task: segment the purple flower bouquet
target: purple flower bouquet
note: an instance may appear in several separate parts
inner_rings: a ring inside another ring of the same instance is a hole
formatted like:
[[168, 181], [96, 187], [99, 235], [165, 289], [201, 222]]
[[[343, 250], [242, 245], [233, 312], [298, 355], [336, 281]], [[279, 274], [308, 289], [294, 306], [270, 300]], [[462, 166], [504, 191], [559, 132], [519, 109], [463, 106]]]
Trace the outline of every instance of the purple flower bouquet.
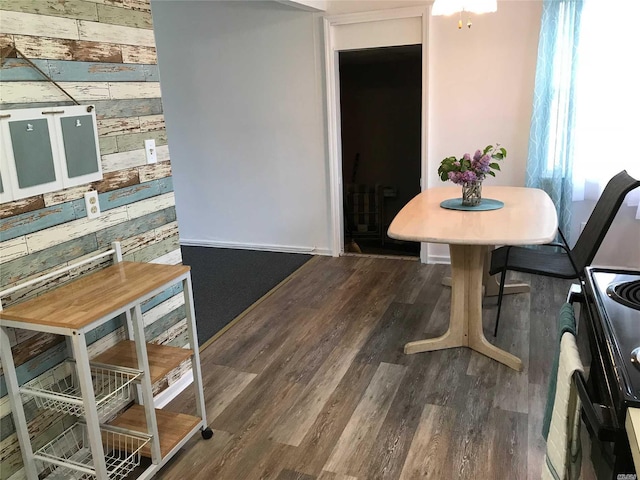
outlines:
[[482, 182], [488, 174], [495, 177], [495, 170], [500, 171], [500, 167], [497, 161], [502, 160], [506, 157], [507, 153], [506, 149], [497, 144], [487, 146], [483, 151], [477, 150], [472, 158], [469, 153], [465, 153], [462, 158], [450, 157], [443, 159], [439, 168], [438, 173], [442, 181], [449, 180], [456, 184], [460, 184], [463, 188], [462, 197], [462, 201], [463, 205], [475, 206], [481, 203], [481, 188]]

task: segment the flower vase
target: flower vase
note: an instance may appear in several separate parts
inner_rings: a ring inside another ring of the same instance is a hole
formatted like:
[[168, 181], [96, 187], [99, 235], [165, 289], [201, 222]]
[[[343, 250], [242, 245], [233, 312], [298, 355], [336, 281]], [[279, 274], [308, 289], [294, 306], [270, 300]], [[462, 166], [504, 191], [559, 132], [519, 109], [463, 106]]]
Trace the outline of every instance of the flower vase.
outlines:
[[471, 182], [464, 182], [462, 185], [462, 206], [476, 206], [480, 204], [482, 199], [481, 190], [482, 192], [482, 181], [478, 180]]

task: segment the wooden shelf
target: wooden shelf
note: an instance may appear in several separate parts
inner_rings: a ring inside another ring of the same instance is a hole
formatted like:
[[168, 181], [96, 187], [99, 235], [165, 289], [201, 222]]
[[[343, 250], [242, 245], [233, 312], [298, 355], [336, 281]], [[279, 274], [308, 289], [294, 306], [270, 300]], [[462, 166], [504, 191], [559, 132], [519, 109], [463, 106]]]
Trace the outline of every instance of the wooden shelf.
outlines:
[[190, 266], [131, 262], [121, 262], [83, 277], [24, 302], [11, 306], [0, 312], [0, 319], [22, 322], [27, 325], [41, 325], [74, 329], [80, 329], [138, 300], [175, 279], [189, 272]]
[[[169, 346], [147, 343], [146, 346], [150, 369], [150, 375], [152, 384], [160, 380], [184, 361], [190, 358], [193, 352], [191, 349], [187, 349]], [[136, 350], [134, 341], [126, 340], [120, 342], [113, 347], [93, 358], [92, 362], [138, 369], [138, 364]]]
[[[155, 409], [156, 416], [160, 441], [161, 456], [164, 457], [201, 422], [200, 418], [185, 414], [166, 411], [167, 410]], [[111, 425], [139, 432], [147, 432], [144, 407], [136, 404], [131, 407], [108, 424]], [[147, 458], [151, 458], [150, 447], [147, 445], [141, 450], [141, 454]]]
[[[43, 281], [108, 255], [112, 255], [115, 264], [77, 279], [33, 298], [0, 311], [0, 325], [67, 336], [75, 362], [74, 368], [77, 373], [77, 382], [63, 385], [65, 391], [49, 388], [49, 384], [29, 384], [21, 388], [38, 398], [54, 399], [57, 403], [41, 404], [45, 408], [85, 417], [78, 438], [75, 426], [65, 432], [44, 447], [53, 447], [48, 462], [60, 468], [52, 476], [68, 478], [67, 469], [75, 469], [78, 451], [93, 464], [96, 478], [133, 477], [142, 456], [151, 458], [151, 444], [163, 459], [146, 466], [141, 478], [151, 478], [172, 455], [200, 428], [204, 439], [211, 438], [212, 432], [207, 426], [195, 324], [189, 266], [131, 262], [123, 262], [119, 245], [115, 242], [111, 250], [55, 271], [38, 280]], [[184, 297], [187, 314], [189, 341], [193, 349], [146, 343], [141, 308], [144, 302], [172, 286], [181, 284], [184, 288]], [[22, 446], [27, 445], [22, 451], [25, 476], [31, 480], [38, 480], [38, 472], [21, 395], [9, 338], [4, 334], [0, 338], [0, 353], [17, 435]], [[153, 384], [159, 382], [188, 360], [194, 380], [198, 417], [154, 408]], [[130, 402], [130, 384], [136, 382], [137, 398], [143, 405], [135, 404], [113, 419], [109, 425], [127, 430], [109, 431], [107, 425], [101, 424], [101, 408], [96, 402], [102, 394], [99, 382], [94, 381], [95, 371], [102, 368], [113, 371], [118, 379], [108, 382], [110, 395], [121, 395], [123, 404]], [[87, 333], [115, 317], [129, 312], [134, 330], [126, 332], [132, 339], [122, 341], [91, 359], [87, 345]], [[97, 439], [101, 437], [112, 442], [104, 450], [105, 457], [95, 456], [89, 439]], [[139, 453], [114, 462], [108, 453], [131, 449]], [[137, 352], [143, 352], [149, 360], [141, 367], [138, 363]], [[82, 397], [93, 388], [93, 400]], [[29, 287], [34, 282], [26, 282], [17, 288]], [[137, 439], [137, 432], [148, 434]], [[121, 469], [120, 473], [111, 472], [116, 467]], [[62, 445], [61, 455], [56, 447]]]

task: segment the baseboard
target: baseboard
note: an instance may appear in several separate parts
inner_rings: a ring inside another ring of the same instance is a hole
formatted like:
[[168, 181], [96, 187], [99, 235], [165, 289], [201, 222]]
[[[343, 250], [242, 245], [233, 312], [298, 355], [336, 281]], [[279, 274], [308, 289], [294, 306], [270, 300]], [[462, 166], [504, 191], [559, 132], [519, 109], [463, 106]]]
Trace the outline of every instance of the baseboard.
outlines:
[[155, 408], [160, 409], [167, 405], [188, 387], [193, 381], [193, 374], [192, 370], [189, 370], [177, 381], [154, 397], [154, 404]]
[[427, 258], [427, 263], [430, 264], [447, 264], [447, 265], [451, 263], [450, 258], [450, 256], [446, 255], [428, 255]]
[[194, 246], [236, 249], [260, 251], [280, 252], [285, 253], [297, 253], [317, 255], [331, 255], [331, 250], [315, 247], [280, 245], [259, 244], [232, 242], [205, 240], [191, 239], [180, 239], [181, 246]]

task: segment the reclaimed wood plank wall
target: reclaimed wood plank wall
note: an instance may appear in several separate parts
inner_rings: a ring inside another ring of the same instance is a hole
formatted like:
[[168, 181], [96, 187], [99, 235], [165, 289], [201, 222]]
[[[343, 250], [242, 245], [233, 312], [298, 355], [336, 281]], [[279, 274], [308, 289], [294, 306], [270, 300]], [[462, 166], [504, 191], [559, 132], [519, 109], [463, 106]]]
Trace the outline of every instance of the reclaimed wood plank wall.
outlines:
[[[147, 0], [0, 0], [0, 52], [3, 58], [0, 73], [0, 110], [68, 105], [72, 101], [10, 49], [13, 45], [81, 103], [93, 103], [96, 107], [104, 179], [98, 182], [36, 196], [0, 205], [0, 289], [8, 287], [107, 249], [112, 241], [120, 240], [125, 260], [176, 264], [181, 263], [169, 151], [163, 112], [150, 4]], [[60, 367], [68, 353], [63, 338], [14, 329], [10, 334], [19, 382], [25, 383]], [[180, 286], [174, 286], [142, 306], [147, 341], [183, 347], [187, 344], [185, 308]], [[22, 461], [8, 400], [4, 377], [0, 368], [0, 480], [24, 478]], [[35, 447], [41, 446], [69, 425], [70, 419], [61, 414], [38, 411], [32, 399], [24, 398], [27, 418]], [[5, 306], [16, 303], [82, 275], [105, 267], [109, 262], [97, 261], [57, 277], [43, 286], [35, 286], [2, 299]], [[123, 338], [122, 318], [115, 318], [88, 335], [90, 353], [97, 354]], [[84, 202], [84, 192], [98, 190], [102, 214], [98, 219], [87, 220]], [[143, 141], [149, 138], [156, 140], [158, 164], [146, 164]], [[189, 368], [184, 364], [153, 388], [158, 393], [180, 378]]]

